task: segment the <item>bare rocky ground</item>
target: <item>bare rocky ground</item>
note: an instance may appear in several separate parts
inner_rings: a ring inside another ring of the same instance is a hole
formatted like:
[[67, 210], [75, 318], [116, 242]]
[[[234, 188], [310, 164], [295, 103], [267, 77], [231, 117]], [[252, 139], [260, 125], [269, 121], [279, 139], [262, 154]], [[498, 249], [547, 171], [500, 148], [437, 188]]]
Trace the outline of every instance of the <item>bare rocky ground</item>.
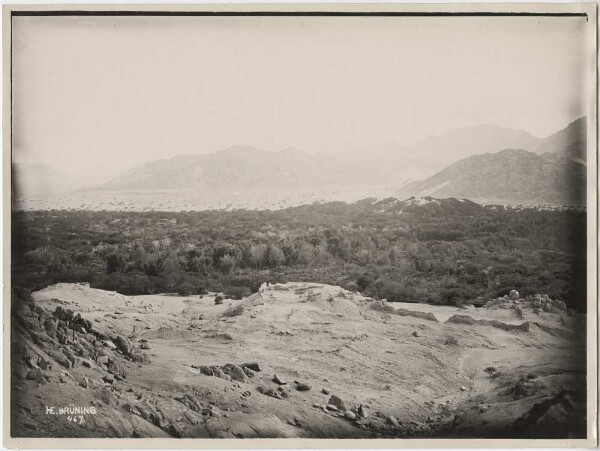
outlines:
[[[518, 300], [518, 295], [491, 301], [483, 308], [457, 308], [385, 303], [327, 285], [302, 283], [262, 287], [260, 292], [240, 301], [225, 299], [222, 305], [214, 305], [214, 294], [203, 298], [161, 295], [129, 297], [76, 284], [57, 284], [13, 303], [12, 348], [11, 432], [14, 437], [197, 437], [220, 438], [283, 437], [341, 438], [444, 437], [556, 438], [585, 436], [585, 315], [565, 312], [562, 304], [540, 296]], [[82, 415], [49, 415], [45, 407], [94, 407], [95, 412]]]

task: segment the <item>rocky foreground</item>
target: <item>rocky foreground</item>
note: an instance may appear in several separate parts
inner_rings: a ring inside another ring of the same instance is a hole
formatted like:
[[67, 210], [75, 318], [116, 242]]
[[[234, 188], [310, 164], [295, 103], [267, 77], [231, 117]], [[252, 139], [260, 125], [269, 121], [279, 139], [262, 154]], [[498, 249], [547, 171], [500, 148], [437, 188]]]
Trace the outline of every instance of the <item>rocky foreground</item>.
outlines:
[[364, 297], [337, 287], [318, 284], [292, 283], [261, 287], [261, 291], [241, 301], [227, 300], [215, 306], [214, 295], [199, 298], [161, 295], [129, 297], [76, 284], [58, 284], [30, 295], [18, 289], [13, 295], [11, 390], [11, 435], [15, 437], [193, 437], [226, 438], [276, 437], [348, 438], [453, 437], [508, 438], [580, 438], [585, 436], [585, 315], [566, 311], [564, 304], [540, 295], [520, 300], [517, 293], [488, 302], [484, 308], [459, 308], [393, 304]]

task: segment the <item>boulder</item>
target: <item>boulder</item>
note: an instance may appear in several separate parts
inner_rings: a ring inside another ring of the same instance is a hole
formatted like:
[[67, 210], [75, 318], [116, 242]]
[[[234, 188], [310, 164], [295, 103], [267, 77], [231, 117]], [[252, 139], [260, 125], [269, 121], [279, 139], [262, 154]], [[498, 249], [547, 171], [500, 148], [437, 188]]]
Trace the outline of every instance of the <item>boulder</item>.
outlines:
[[278, 399], [282, 399], [283, 398], [282, 394], [275, 390], [271, 388], [268, 388], [262, 385], [261, 385], [257, 387], [257, 391], [262, 394]]
[[231, 379], [229, 375], [225, 374], [221, 368], [217, 366], [212, 366], [214, 367], [211, 367], [214, 376], [217, 377], [224, 379], [230, 380]]
[[343, 411], [347, 410], [347, 409], [343, 400], [335, 395], [331, 395], [331, 396], [328, 401], [328, 405], [332, 405], [335, 406], [338, 410]]
[[22, 317], [28, 317], [32, 316], [32, 312], [30, 308], [25, 304], [22, 304], [18, 307], [17, 311], [17, 315], [19, 315]]
[[89, 386], [89, 381], [87, 377], [75, 374], [74, 376], [77, 382], [78, 386], [84, 388], [88, 388]]
[[234, 380], [240, 382], [247, 383], [248, 381], [248, 377], [245, 373], [241, 367], [234, 365], [230, 368], [229, 374], [233, 381]]
[[272, 381], [280, 385], [284, 385], [288, 383], [284, 380], [285, 379], [279, 377], [279, 376], [275, 374], [273, 377]]
[[301, 391], [307, 391], [311, 389], [311, 386], [307, 383], [301, 382], [297, 382], [296, 385], [296, 390]]
[[510, 290], [510, 291], [508, 296], [509, 300], [515, 301], [520, 299], [519, 292], [516, 290]]
[[109, 357], [106, 355], [101, 355], [99, 356], [98, 356], [97, 360], [96, 360], [99, 365], [106, 364], [104, 365], [108, 364], [109, 360]]
[[52, 365], [42, 357], [40, 356], [38, 359], [37, 363], [40, 368], [45, 371], [52, 368]]
[[109, 360], [109, 362], [107, 366], [108, 370], [108, 372], [116, 376], [118, 375], [119, 376], [123, 378], [126, 378], [127, 372], [125, 366], [122, 364], [113, 359], [114, 360]]
[[57, 330], [58, 326], [58, 322], [54, 319], [50, 318], [46, 320], [45, 324], [45, 328], [47, 332], [50, 337], [55, 337], [56, 335]]
[[58, 331], [57, 329], [56, 337], [59, 343], [62, 344], [66, 344], [67, 340], [67, 337], [63, 330], [59, 329]]
[[78, 357], [74, 354], [65, 348], [64, 349], [63, 347], [62, 352], [67, 358], [71, 363], [72, 368], [73, 367], [76, 367], [79, 363], [79, 357]]
[[119, 335], [117, 335], [113, 340], [115, 345], [117, 349], [123, 353], [125, 355], [127, 355], [131, 353], [132, 347], [131, 343], [125, 338]]
[[83, 320], [83, 324], [82, 322], [84, 328], [88, 333], [92, 332], [93, 328], [92, 322], [88, 320]]
[[48, 355], [59, 364], [64, 367], [68, 369], [71, 368], [71, 361], [62, 353], [55, 350], [48, 350]]
[[248, 368], [252, 370], [252, 371], [259, 372], [261, 371], [259, 364], [255, 362], [250, 362], [252, 363], [246, 363], [242, 365], [241, 364], [242, 368]]
[[101, 342], [103, 345], [104, 346], [110, 349], [117, 349], [116, 345], [114, 344], [112, 340], [106, 339], [102, 339]]
[[103, 381], [111, 384], [113, 383], [115, 379], [113, 375], [109, 373], [103, 377]]
[[386, 418], [386, 420], [387, 424], [391, 425], [391, 426], [396, 428], [399, 427], [399, 422], [395, 416], [391, 415], [387, 415]]
[[27, 317], [22, 319], [22, 322], [24, 326], [28, 329], [32, 331], [36, 331], [36, 332], [41, 330], [40, 324], [38, 320], [32, 317]]
[[63, 319], [63, 314], [64, 316], [63, 310], [61, 306], [57, 306], [54, 312], [53, 311], [53, 316], [61, 320]]
[[208, 376], [214, 376], [214, 372], [213, 371], [210, 367], [204, 366], [200, 366], [199, 369], [200, 370], [202, 374], [204, 374]]
[[356, 420], [356, 414], [350, 411], [346, 411], [344, 415], [346, 419], [353, 421]]
[[41, 384], [45, 384], [46, 383], [46, 379], [43, 371], [39, 368], [33, 368], [27, 373], [26, 378], [26, 379], [30, 380], [34, 380], [39, 383]]
[[150, 363], [150, 359], [146, 353], [138, 352], [134, 352], [136, 353], [130, 353], [129, 356], [130, 357], [132, 361], [146, 364]]
[[242, 369], [246, 375], [246, 376], [250, 377], [254, 377], [255, 376], [255, 372], [251, 369], [247, 367], [243, 367]]
[[[104, 402], [104, 404], [109, 405], [115, 405], [117, 401], [116, 397], [109, 388], [109, 387], [104, 386], [97, 394], [96, 392], [96, 396]], [[106, 375], [109, 376], [111, 375]]]

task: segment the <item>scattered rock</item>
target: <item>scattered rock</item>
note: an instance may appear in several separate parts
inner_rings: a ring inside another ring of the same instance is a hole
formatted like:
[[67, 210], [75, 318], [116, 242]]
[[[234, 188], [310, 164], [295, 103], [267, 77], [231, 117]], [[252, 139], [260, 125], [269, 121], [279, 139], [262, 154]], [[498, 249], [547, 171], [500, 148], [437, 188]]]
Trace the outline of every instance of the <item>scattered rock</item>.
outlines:
[[276, 383], [280, 385], [284, 385], [287, 384], [287, 381], [279, 377], [275, 374], [272, 380]]
[[113, 375], [109, 373], [103, 377], [103, 381], [111, 384], [113, 383], [115, 379]]
[[200, 370], [202, 374], [204, 374], [208, 376], [214, 376], [214, 372], [212, 368], [205, 366], [200, 366], [199, 369]]
[[42, 356], [38, 357], [38, 361], [37, 363], [40, 368], [45, 371], [52, 368], [52, 365], [42, 357], [40, 357]]
[[218, 377], [227, 380], [231, 380], [231, 377], [225, 373], [223, 371], [220, 367], [216, 366], [211, 367], [209, 368], [213, 371], [213, 375], [216, 377]]
[[345, 418], [346, 418], [353, 421], [356, 420], [356, 414], [350, 411], [346, 411], [344, 414]]
[[109, 357], [106, 355], [102, 355], [97, 358], [97, 363], [101, 365], [103, 364], [107, 365], [109, 361]]
[[242, 369], [246, 375], [246, 376], [250, 377], [254, 377], [255, 376], [255, 372], [251, 369], [247, 367], [243, 367]]
[[328, 404], [331, 405], [335, 406], [337, 410], [343, 411], [347, 410], [344, 401], [340, 398], [335, 395], [331, 395], [331, 396], [328, 401]]
[[107, 366], [108, 368], [108, 372], [116, 376], [119, 376], [125, 379], [127, 375], [127, 371], [125, 366], [115, 360], [109, 360], [109, 362]]
[[358, 415], [363, 418], [367, 418], [368, 414], [368, 410], [367, 409], [364, 405], [360, 405], [358, 409]]
[[115, 349], [117, 349], [116, 345], [110, 340], [102, 340], [101, 342], [104, 346], [114, 350]]
[[387, 415], [386, 418], [386, 423], [396, 428], [399, 427], [399, 422], [395, 416], [391, 415]]
[[278, 399], [282, 399], [283, 398], [282, 393], [281, 393], [277, 391], [272, 388], [268, 388], [262, 385], [261, 385], [257, 387], [257, 391], [262, 394]]
[[125, 355], [127, 355], [131, 352], [132, 348], [131, 343], [125, 338], [119, 335], [117, 335], [113, 340], [117, 349], [120, 351]]
[[108, 387], [103, 387], [99, 393], [96, 395], [107, 405], [112, 405], [116, 404], [117, 399], [115, 395], [111, 391]]
[[251, 370], [256, 372], [260, 372], [261, 370], [259, 364], [255, 362], [250, 362], [252, 363], [246, 363], [242, 365], [241, 364], [242, 368], [247, 368]]
[[307, 391], [311, 389], [312, 388], [309, 384], [302, 382], [298, 383], [297, 381], [296, 390], [301, 391]]
[[58, 363], [62, 366], [68, 369], [71, 368], [71, 361], [62, 353], [58, 351], [52, 349], [47, 351], [49, 356]]
[[175, 438], [181, 438], [184, 436], [184, 432], [182, 428], [179, 425], [171, 423], [168, 428], [168, 433]]
[[43, 371], [39, 368], [33, 368], [27, 373], [26, 378], [26, 379], [30, 380], [34, 380], [37, 382], [41, 384], [45, 384], [46, 383], [46, 379]]
[[76, 375], [75, 374], [75, 379], [76, 379], [79, 386], [83, 388], [88, 388], [90, 384], [88, 378], [84, 376]]
[[230, 375], [231, 379], [239, 382], [248, 383], [248, 377], [245, 373], [242, 368], [236, 365], [233, 365], [230, 370], [228, 374]]

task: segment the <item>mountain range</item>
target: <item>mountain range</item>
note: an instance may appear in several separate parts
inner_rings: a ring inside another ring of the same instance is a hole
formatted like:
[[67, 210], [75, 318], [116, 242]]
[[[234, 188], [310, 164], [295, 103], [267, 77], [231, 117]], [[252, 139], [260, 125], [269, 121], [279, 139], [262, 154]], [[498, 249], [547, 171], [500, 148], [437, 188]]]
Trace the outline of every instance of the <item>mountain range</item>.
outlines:
[[207, 154], [177, 156], [169, 159], [153, 161], [133, 168], [102, 185], [102, 189], [118, 190], [169, 189], [201, 189], [213, 191], [267, 189], [290, 189], [346, 184], [351, 179], [356, 184], [376, 182], [373, 177], [369, 178], [357, 167], [352, 166], [328, 154], [310, 154], [297, 149], [291, 148], [276, 152], [269, 152], [246, 146], [234, 146], [224, 150]]
[[[268, 190], [318, 190], [327, 187], [337, 189], [352, 186], [381, 186], [390, 195], [403, 199], [413, 196], [455, 197], [506, 203], [523, 203], [580, 204], [585, 202], [585, 186], [586, 120], [583, 116], [563, 129], [545, 138], [537, 138], [527, 132], [491, 125], [462, 128], [428, 138], [410, 146], [404, 146], [392, 141], [361, 147], [348, 147], [332, 153], [310, 153], [294, 148], [271, 152], [248, 146], [233, 146], [218, 152], [175, 156], [138, 165], [93, 188], [101, 191], [187, 190], [211, 193]], [[70, 176], [45, 165], [14, 164], [13, 171], [17, 190], [29, 193], [65, 191], [90, 186], [90, 179]]]
[[585, 204], [586, 192], [586, 174], [587, 168], [585, 162], [586, 138], [585, 133], [586, 129], [585, 118], [580, 118], [570, 124], [564, 129], [542, 140], [538, 140], [532, 151], [520, 148], [503, 150], [499, 152], [474, 155], [461, 159], [425, 180], [408, 184], [396, 191], [394, 195], [400, 198], [412, 196], [456, 197], [485, 201], [562, 204], [575, 205]]
[[403, 146], [393, 141], [373, 145], [344, 149], [336, 154], [351, 164], [359, 166], [366, 170], [377, 173], [381, 179], [394, 183], [411, 181], [432, 175], [452, 163], [469, 156], [477, 154], [496, 152], [510, 148], [534, 149], [539, 145], [539, 139], [526, 132], [492, 125], [482, 125], [474, 127], [461, 128], [427, 138], [410, 146]]

